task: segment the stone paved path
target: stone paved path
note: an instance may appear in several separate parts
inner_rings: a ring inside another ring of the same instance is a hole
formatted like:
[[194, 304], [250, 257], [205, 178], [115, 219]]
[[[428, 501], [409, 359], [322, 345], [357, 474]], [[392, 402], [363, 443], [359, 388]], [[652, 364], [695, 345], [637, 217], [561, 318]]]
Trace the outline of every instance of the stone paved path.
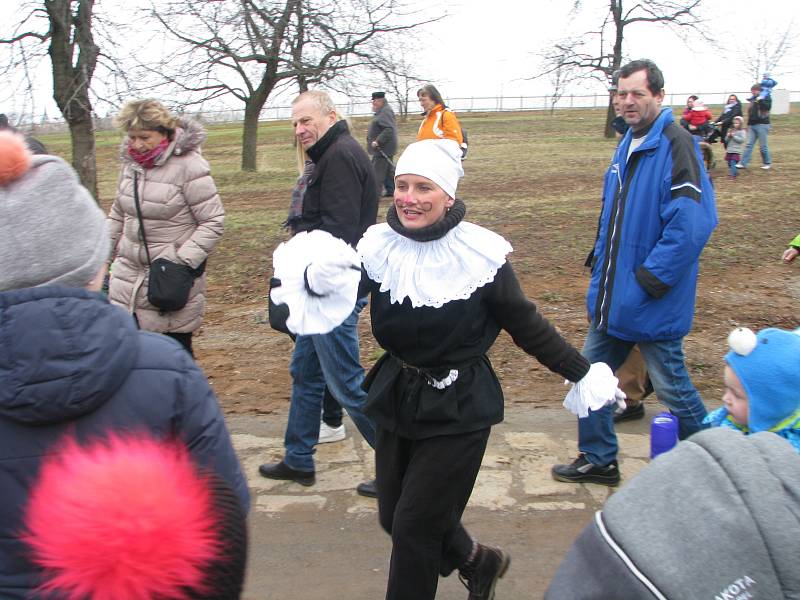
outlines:
[[[253, 497], [251, 520], [251, 552], [245, 598], [252, 600], [301, 600], [334, 599], [379, 600], [384, 598], [390, 548], [389, 538], [377, 524], [376, 501], [355, 495], [355, 485], [372, 477], [374, 463], [371, 450], [348, 420], [348, 437], [341, 442], [319, 446], [316, 456], [318, 482], [312, 487], [264, 479], [257, 474], [258, 464], [281, 459], [285, 416], [232, 417], [228, 420], [235, 446], [246, 471]], [[571, 461], [576, 452], [576, 428], [574, 419], [563, 409], [535, 409], [516, 406], [507, 411], [505, 422], [494, 427], [479, 477], [464, 518], [465, 524], [478, 539], [504, 547], [512, 553], [512, 566], [497, 588], [497, 600], [541, 598], [548, 582], [571, 542], [613, 490], [603, 486], [566, 484], [553, 481], [548, 471], [553, 463]], [[649, 416], [657, 412], [655, 405], [649, 404], [647, 419], [618, 426], [622, 478], [630, 478], [647, 463], [649, 450]], [[456, 576], [441, 580], [437, 599], [463, 600], [467, 594]]]

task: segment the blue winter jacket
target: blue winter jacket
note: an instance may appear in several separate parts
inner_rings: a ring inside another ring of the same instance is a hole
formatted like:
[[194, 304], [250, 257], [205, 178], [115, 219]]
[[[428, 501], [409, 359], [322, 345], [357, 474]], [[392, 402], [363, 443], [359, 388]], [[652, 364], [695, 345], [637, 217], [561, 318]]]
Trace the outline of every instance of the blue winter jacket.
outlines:
[[592, 261], [592, 273], [586, 301], [587, 310], [596, 328], [618, 338], [631, 341], [654, 341], [680, 339], [690, 331], [693, 315], [700, 254], [717, 223], [714, 191], [703, 165], [698, 144], [690, 134], [674, 123], [671, 108], [664, 107], [652, 126], [643, 143], [626, 159], [632, 138], [631, 129], [620, 142], [604, 180], [603, 204]]
[[181, 346], [165, 336], [137, 330], [130, 316], [100, 295], [73, 288], [49, 286], [0, 293], [0, 599], [29, 599], [37, 585], [37, 569], [26, 560], [26, 548], [17, 538], [23, 530], [24, 507], [42, 460], [66, 433], [84, 441], [111, 432], [146, 432], [159, 438], [183, 440], [198, 463], [212, 469], [227, 480], [239, 496], [246, 511], [249, 507], [248, 490], [218, 404], [204, 375]]

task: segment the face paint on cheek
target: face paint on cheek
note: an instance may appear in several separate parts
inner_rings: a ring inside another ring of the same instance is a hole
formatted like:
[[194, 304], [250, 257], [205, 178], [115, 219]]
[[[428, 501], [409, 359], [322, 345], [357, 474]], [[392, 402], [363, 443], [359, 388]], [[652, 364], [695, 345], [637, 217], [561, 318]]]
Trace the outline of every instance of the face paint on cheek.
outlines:
[[424, 212], [429, 212], [433, 209], [433, 204], [430, 202], [423, 202], [419, 205], [420, 209]]

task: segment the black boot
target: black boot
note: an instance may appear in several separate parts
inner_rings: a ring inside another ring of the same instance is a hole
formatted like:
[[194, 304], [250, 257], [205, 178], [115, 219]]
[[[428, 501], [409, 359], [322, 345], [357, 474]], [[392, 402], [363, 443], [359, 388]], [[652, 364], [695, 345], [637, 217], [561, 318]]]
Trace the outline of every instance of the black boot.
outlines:
[[473, 558], [464, 566], [459, 569], [459, 578], [469, 592], [468, 600], [493, 600], [495, 596], [495, 589], [497, 582], [506, 572], [510, 563], [510, 556], [500, 549], [478, 544], [477, 552]]
[[259, 472], [263, 477], [272, 479], [293, 481], [304, 486], [310, 486], [315, 484], [315, 471], [300, 471], [293, 469], [287, 465], [283, 460], [278, 463], [274, 464], [262, 464], [259, 468]]

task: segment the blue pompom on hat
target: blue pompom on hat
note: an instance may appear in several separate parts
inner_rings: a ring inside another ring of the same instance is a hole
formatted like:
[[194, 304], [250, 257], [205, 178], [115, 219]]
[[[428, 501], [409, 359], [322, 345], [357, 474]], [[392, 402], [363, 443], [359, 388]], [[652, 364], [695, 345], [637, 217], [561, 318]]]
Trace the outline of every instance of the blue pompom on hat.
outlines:
[[[735, 373], [740, 381], [748, 398], [748, 428], [751, 433], [770, 430], [800, 409], [800, 329], [790, 331], [773, 328], [767, 328], [755, 334], [755, 344], [750, 343], [736, 344], [734, 338], [735, 331], [729, 340], [733, 349], [725, 355], [725, 361]], [[750, 331], [743, 328], [742, 332], [748, 332], [752, 335]]]

